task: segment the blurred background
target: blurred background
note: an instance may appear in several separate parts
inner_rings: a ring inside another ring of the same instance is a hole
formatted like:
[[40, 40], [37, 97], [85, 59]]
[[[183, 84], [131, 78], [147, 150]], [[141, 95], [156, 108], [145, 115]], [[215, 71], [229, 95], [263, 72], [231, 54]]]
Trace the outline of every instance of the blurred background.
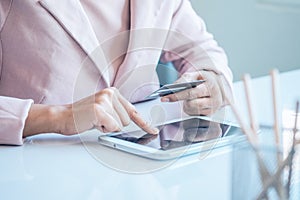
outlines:
[[300, 68], [300, 0], [190, 0], [196, 12], [206, 21], [208, 31], [212, 33], [218, 42], [225, 50], [229, 58], [229, 63], [234, 75], [234, 80], [236, 81], [241, 79], [242, 74], [249, 73], [254, 77], [267, 75], [272, 68], [277, 68], [282, 72]]

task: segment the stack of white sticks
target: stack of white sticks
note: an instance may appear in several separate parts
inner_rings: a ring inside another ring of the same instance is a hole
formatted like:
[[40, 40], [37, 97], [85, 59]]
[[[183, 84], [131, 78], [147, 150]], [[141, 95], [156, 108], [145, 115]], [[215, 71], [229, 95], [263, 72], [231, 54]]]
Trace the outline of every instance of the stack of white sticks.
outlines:
[[[259, 147], [259, 139], [257, 134], [259, 129], [259, 124], [255, 117], [254, 110], [252, 102], [251, 93], [251, 84], [250, 86], [251, 78], [249, 75], [244, 75], [243, 80], [246, 95], [248, 111], [249, 115], [250, 125], [246, 125], [236, 107], [228, 98], [226, 100], [230, 105], [236, 117], [238, 122], [250, 145], [254, 150], [257, 161], [260, 174], [261, 181], [263, 187], [260, 193], [258, 194], [257, 199], [268, 199], [268, 192], [270, 188], [274, 188], [279, 199], [290, 199], [291, 182], [293, 171], [293, 164], [295, 152], [295, 145], [300, 141], [296, 141], [297, 125], [297, 121], [299, 110], [299, 101], [297, 102], [296, 107], [296, 111], [295, 124], [293, 130], [293, 139], [292, 146], [286, 158], [283, 159], [280, 149], [282, 149], [280, 142], [281, 134], [281, 128], [280, 116], [278, 106], [278, 70], [271, 70], [272, 87], [272, 91], [274, 116], [274, 129], [273, 131], [275, 140], [277, 155], [277, 170], [273, 175], [266, 166], [261, 154]], [[284, 184], [282, 180], [283, 171], [288, 167], [288, 177]]]

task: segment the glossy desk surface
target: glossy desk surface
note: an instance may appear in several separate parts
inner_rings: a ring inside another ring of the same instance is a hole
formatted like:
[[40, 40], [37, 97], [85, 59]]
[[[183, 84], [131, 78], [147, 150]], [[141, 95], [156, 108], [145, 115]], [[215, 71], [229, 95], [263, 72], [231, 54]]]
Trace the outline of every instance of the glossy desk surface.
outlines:
[[[80, 136], [65, 137], [60, 135], [50, 134], [35, 136], [27, 139], [24, 145], [19, 147], [0, 146], [0, 199], [69, 199], [76, 200], [87, 199], [91, 200], [96, 199], [231, 199], [232, 187], [232, 162], [231, 145], [210, 151], [169, 161], [157, 161], [143, 158], [102, 146], [97, 143], [98, 131], [90, 131]], [[258, 109], [264, 108], [264, 112], [259, 112], [260, 122], [267, 125], [272, 122], [272, 108], [268, 109], [265, 105], [272, 103], [268, 93], [270, 86], [268, 77], [257, 78], [253, 83], [256, 99]], [[294, 104], [295, 99], [300, 97], [300, 93], [297, 88], [300, 84], [300, 70], [285, 73], [281, 75], [282, 104], [287, 108]], [[153, 105], [137, 105], [138, 109], [148, 118], [152, 111], [161, 109], [158, 102]], [[236, 90], [236, 96], [243, 102], [243, 95], [241, 83], [237, 82], [234, 86]], [[234, 122], [230, 112], [226, 112], [226, 119]], [[243, 113], [243, 104], [239, 104]], [[164, 112], [172, 116], [173, 112]]]

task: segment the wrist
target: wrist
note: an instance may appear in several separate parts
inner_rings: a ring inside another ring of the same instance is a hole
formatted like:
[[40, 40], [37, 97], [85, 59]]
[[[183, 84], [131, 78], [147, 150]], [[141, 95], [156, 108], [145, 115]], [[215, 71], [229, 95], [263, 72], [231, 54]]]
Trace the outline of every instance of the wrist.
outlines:
[[47, 132], [63, 134], [67, 134], [66, 133], [68, 129], [67, 124], [69, 124], [68, 121], [73, 121], [72, 109], [71, 106], [67, 105], [61, 105], [57, 106], [50, 106], [47, 108], [46, 121], [47, 119], [50, 123], [49, 124], [48, 130]]
[[65, 130], [65, 116], [67, 115], [68, 111], [68, 106], [59, 106], [47, 105], [33, 104], [28, 114], [23, 132], [23, 137], [40, 134], [43, 133], [59, 133], [63, 134]]

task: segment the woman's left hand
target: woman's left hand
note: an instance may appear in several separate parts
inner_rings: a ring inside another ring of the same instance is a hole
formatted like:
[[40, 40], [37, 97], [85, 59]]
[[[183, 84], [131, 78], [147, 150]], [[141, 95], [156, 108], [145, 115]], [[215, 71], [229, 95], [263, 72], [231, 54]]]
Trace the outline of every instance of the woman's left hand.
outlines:
[[221, 78], [217, 74], [211, 71], [199, 71], [197, 72], [188, 72], [182, 75], [176, 82], [177, 83], [189, 82], [196, 80], [205, 80], [204, 84], [201, 84], [194, 88], [183, 91], [173, 94], [168, 95], [161, 98], [161, 102], [173, 102], [177, 101], [184, 100], [183, 108], [186, 113], [190, 115], [208, 115], [212, 114], [222, 106], [225, 104], [223, 99], [222, 92], [221, 88], [222, 86], [218, 84], [222, 82], [217, 79]]

